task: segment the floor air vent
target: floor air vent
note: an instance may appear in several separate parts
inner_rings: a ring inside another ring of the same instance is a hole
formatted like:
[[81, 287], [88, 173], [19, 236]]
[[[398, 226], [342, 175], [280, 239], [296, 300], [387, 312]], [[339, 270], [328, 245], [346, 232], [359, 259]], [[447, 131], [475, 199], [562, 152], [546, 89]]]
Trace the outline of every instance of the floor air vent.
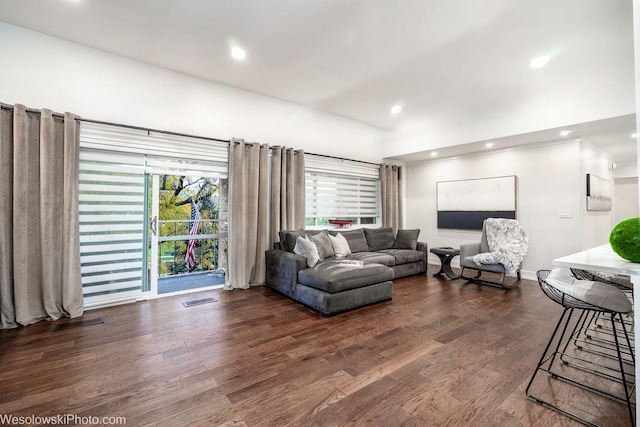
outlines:
[[206, 304], [214, 302], [217, 302], [217, 299], [213, 298], [205, 298], [201, 299], [188, 301], [183, 301], [182, 303], [185, 307], [189, 307], [199, 305]]
[[73, 328], [88, 326], [104, 323], [102, 318], [91, 319], [85, 320], [66, 323], [60, 323], [55, 326], [54, 331], [65, 330]]

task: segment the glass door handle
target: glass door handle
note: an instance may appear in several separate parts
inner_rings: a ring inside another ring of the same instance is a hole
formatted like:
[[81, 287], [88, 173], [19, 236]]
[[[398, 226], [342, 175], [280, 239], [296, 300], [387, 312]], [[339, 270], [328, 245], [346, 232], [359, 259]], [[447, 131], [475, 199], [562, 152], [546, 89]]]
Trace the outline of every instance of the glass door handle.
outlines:
[[151, 222], [151, 229], [153, 233], [153, 235], [157, 236], [157, 225], [158, 221], [157, 216], [154, 216]]

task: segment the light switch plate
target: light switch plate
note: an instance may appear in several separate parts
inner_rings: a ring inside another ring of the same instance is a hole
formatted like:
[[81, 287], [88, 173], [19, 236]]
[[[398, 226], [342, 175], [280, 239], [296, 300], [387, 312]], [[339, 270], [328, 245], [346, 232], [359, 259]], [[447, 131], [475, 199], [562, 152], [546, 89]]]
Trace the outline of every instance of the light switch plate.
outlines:
[[572, 218], [573, 216], [572, 210], [570, 209], [559, 209], [559, 217], [562, 218]]

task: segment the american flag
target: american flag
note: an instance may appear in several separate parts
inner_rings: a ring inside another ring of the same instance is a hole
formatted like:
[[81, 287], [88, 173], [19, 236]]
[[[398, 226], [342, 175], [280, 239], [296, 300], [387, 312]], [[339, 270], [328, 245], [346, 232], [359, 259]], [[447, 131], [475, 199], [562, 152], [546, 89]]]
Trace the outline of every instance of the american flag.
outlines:
[[[198, 231], [199, 225], [201, 218], [199, 211], [196, 205], [192, 199], [191, 204], [191, 219], [189, 231], [189, 235], [193, 236], [197, 235]], [[194, 269], [195, 264], [195, 252], [194, 248], [195, 244], [195, 239], [191, 238], [188, 240], [185, 257], [185, 262], [188, 270]]]

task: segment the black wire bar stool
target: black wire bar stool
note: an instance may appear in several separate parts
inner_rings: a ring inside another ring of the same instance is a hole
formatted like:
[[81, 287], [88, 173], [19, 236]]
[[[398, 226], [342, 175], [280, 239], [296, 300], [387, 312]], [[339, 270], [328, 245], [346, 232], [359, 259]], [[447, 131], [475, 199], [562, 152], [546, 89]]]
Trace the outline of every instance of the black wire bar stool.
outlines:
[[[615, 342], [611, 325], [606, 315], [601, 312], [590, 311], [581, 313], [580, 320], [572, 334], [575, 346], [579, 349], [597, 354], [604, 357], [615, 358]], [[633, 306], [633, 286], [628, 276], [616, 275], [572, 268], [570, 273], [577, 279], [606, 283], [620, 289], [629, 299]], [[635, 341], [633, 311], [622, 316], [626, 331], [629, 335], [631, 345], [630, 349], [624, 342], [619, 346], [626, 363], [633, 363], [632, 357], [634, 353]], [[627, 374], [635, 382], [635, 372]], [[616, 324], [620, 324], [620, 320], [616, 318]]]
[[[544, 406], [555, 410], [582, 423], [593, 426], [599, 426], [578, 414], [562, 408], [539, 395], [535, 395], [530, 391], [539, 372], [546, 372], [551, 380], [560, 380], [564, 382], [615, 400], [626, 403], [630, 421], [630, 425], [634, 426], [634, 403], [632, 397], [635, 392], [635, 383], [628, 377], [635, 364], [635, 357], [632, 350], [627, 358], [623, 357], [623, 348], [633, 349], [622, 317], [631, 312], [633, 307], [627, 296], [619, 289], [608, 284], [594, 281], [576, 280], [559, 268], [552, 270], [541, 270], [537, 272], [539, 286], [545, 295], [563, 307], [563, 312], [551, 336], [526, 388], [526, 395]], [[584, 326], [584, 319], [594, 313], [598, 313], [609, 320], [614, 341], [615, 363], [604, 364], [602, 357], [594, 355], [590, 358], [584, 356], [580, 350], [575, 347], [573, 333]], [[574, 316], [576, 309], [578, 316]], [[620, 335], [621, 331], [624, 341]]]

